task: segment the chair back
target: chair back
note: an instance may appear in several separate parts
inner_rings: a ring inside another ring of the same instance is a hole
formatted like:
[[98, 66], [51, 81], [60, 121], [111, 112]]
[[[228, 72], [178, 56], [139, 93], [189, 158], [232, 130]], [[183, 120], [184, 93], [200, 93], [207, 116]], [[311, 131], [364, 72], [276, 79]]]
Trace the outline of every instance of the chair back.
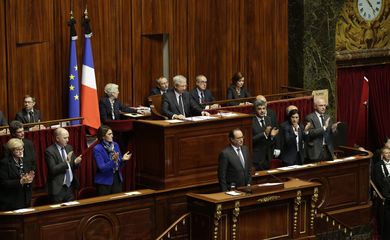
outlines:
[[148, 100], [150, 104], [151, 112], [152, 119], [161, 119], [165, 120], [168, 119], [167, 117], [163, 115], [161, 109], [162, 95], [158, 95], [160, 94], [156, 95], [153, 95], [148, 97]]

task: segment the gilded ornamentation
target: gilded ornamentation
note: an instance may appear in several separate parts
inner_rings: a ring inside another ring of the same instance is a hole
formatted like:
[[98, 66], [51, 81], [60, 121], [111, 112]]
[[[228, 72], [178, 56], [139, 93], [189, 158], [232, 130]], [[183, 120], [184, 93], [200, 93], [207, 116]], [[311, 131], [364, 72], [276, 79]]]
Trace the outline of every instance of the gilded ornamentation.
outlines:
[[233, 240], [237, 239], [237, 235], [236, 230], [237, 230], [238, 218], [240, 211], [240, 203], [241, 202], [237, 201], [235, 203], [235, 208], [233, 209], [232, 216], [232, 238]]
[[277, 200], [281, 197], [279, 196], [267, 196], [262, 198], [261, 198], [257, 200], [257, 202], [262, 203], [264, 203]]
[[[317, 186], [314, 190], [311, 201], [311, 205], [310, 222], [310, 228], [313, 229], [314, 229], [314, 222], [316, 211], [316, 202], [317, 204], [319, 194], [318, 193], [318, 189]], [[323, 214], [321, 214], [321, 219], [323, 216]]]
[[302, 193], [301, 192], [299, 189], [297, 192], [297, 195], [294, 201], [294, 208], [293, 225], [293, 231], [296, 232], [297, 230], [298, 222], [299, 208], [301, 204], [302, 199], [301, 198]]
[[383, 1], [383, 5], [379, 16], [371, 21], [366, 21], [360, 16], [356, 0], [346, 0], [338, 20], [336, 28], [336, 50], [337, 54], [342, 54], [353, 51], [368, 49], [390, 49], [390, 1]]
[[218, 230], [219, 222], [221, 218], [222, 214], [222, 206], [221, 204], [217, 204], [216, 209], [214, 215], [214, 232], [213, 237], [214, 239], [218, 239]]

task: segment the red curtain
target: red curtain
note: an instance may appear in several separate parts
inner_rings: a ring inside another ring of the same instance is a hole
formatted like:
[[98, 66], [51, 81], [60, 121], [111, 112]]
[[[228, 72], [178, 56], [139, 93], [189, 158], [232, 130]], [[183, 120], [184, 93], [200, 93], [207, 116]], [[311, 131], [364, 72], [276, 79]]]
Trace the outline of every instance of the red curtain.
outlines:
[[[348, 128], [348, 145], [352, 146], [356, 144], [373, 150], [382, 147], [386, 137], [390, 135], [390, 128], [387, 124], [386, 120], [390, 119], [390, 113], [388, 109], [390, 105], [390, 64], [385, 65], [366, 67], [338, 69], [337, 78], [337, 94], [338, 98], [337, 109], [337, 116], [339, 121], [347, 122]], [[367, 90], [369, 98], [368, 103], [368, 109], [364, 102], [367, 100], [365, 95]], [[368, 80], [369, 91], [365, 86], [364, 75]]]
[[385, 65], [372, 67], [368, 70], [367, 76], [369, 80], [370, 91], [369, 92], [370, 97], [369, 98], [369, 132], [370, 145], [371, 149], [376, 149], [382, 147], [384, 143], [386, 137], [390, 136], [390, 113], [389, 109], [390, 103], [390, 64]]
[[[361, 101], [363, 93], [365, 71], [360, 68], [349, 68], [345, 69], [339, 69], [337, 75], [337, 95], [338, 99], [337, 106], [337, 117], [338, 121], [345, 122], [347, 123], [347, 130], [348, 134], [347, 145], [350, 146], [357, 145], [366, 147], [367, 130], [367, 126], [366, 122], [367, 118], [367, 112], [366, 105]], [[359, 124], [363, 126], [363, 128], [359, 128]], [[361, 124], [362, 120], [365, 124]]]

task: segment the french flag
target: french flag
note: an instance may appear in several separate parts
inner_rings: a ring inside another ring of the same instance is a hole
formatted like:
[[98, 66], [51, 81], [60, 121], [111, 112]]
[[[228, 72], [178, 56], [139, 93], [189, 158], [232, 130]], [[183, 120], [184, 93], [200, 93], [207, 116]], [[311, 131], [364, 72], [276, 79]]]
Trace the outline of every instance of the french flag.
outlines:
[[97, 90], [96, 81], [93, 60], [91, 41], [92, 32], [90, 31], [89, 24], [89, 20], [87, 15], [85, 13], [84, 17], [85, 21], [84, 22], [85, 41], [83, 61], [82, 72], [81, 97], [81, 115], [84, 119], [83, 124], [91, 128], [90, 131], [91, 133], [100, 127], [100, 116], [99, 112]]

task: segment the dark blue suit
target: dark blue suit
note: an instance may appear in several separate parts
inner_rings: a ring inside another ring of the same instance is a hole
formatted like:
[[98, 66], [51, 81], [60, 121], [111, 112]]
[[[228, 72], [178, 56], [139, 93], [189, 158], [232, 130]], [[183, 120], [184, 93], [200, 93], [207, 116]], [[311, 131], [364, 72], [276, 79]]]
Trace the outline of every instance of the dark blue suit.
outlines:
[[264, 134], [266, 126], [272, 126], [271, 118], [267, 116], [264, 116], [265, 126], [261, 126], [255, 115], [252, 122], [252, 135], [253, 157], [253, 163], [257, 171], [258, 170], [264, 170], [269, 169], [270, 162], [273, 158], [273, 151], [276, 140], [275, 138], [271, 139], [270, 137], [267, 138]]
[[[212, 95], [211, 91], [207, 89], [204, 92], [203, 90], [204, 95], [203, 104], [206, 103], [212, 102], [214, 101], [214, 97]], [[191, 91], [191, 95], [195, 101], [199, 104], [201, 104], [200, 102], [200, 98], [198, 93], [197, 88], [196, 88]]]
[[35, 122], [33, 123], [40, 122], [41, 118], [40, 114], [41, 115], [39, 110], [34, 108], [33, 110], [34, 114], [33, 116], [34, 118], [32, 122], [29, 118], [29, 115], [25, 109], [24, 109], [16, 114], [15, 120], [22, 122], [23, 124], [30, 123]]
[[248, 149], [246, 146], [242, 146], [242, 153], [244, 158], [245, 164], [245, 169], [243, 166], [237, 153], [234, 148], [230, 145], [223, 150], [220, 154], [219, 157], [218, 176], [219, 180], [220, 188], [222, 192], [228, 191], [231, 183], [235, 183], [236, 187], [245, 186], [251, 183], [251, 166], [252, 166], [250, 158]]
[[[168, 90], [166, 94], [163, 95], [162, 107], [162, 111], [163, 115], [164, 115], [171, 119], [174, 114], [178, 115], [181, 114], [179, 105], [176, 98], [175, 92], [172, 88], [172, 90]], [[201, 115], [202, 110], [201, 108], [190, 95], [188, 92], [183, 92], [182, 95], [183, 106], [185, 111], [185, 116], [188, 117], [193, 116], [197, 116]]]

